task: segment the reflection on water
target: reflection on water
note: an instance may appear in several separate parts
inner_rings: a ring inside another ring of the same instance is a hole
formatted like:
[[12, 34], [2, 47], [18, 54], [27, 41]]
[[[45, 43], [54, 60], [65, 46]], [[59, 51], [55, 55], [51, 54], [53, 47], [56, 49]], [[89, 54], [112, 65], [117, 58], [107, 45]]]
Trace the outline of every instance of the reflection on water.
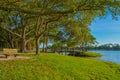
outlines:
[[106, 61], [111, 61], [117, 63], [119, 63], [120, 65], [120, 51], [103, 51], [99, 50], [95, 50], [92, 52], [97, 52], [102, 54], [103, 56], [100, 58], [96, 58], [98, 59]]

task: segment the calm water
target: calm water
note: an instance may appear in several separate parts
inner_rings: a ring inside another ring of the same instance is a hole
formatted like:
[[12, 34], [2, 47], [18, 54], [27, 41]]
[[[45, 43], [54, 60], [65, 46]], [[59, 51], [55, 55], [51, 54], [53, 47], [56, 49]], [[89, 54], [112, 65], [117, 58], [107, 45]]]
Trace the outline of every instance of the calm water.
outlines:
[[97, 52], [102, 54], [103, 56], [101, 58], [97, 58], [101, 60], [114, 62], [120, 64], [120, 51], [103, 51], [97, 50], [92, 52]]

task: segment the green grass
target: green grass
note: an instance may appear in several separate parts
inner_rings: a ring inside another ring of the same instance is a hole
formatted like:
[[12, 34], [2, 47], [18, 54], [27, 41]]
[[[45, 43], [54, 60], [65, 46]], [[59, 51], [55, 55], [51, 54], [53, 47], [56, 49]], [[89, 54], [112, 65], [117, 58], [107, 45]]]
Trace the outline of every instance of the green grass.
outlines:
[[36, 56], [32, 54], [31, 55], [25, 54], [22, 56], [29, 56], [33, 59], [27, 60], [14, 60], [4, 61], [0, 61], [0, 80], [120, 80], [120, 65], [112, 63], [104, 62], [98, 60], [86, 58], [75, 57], [69, 56], [65, 56], [56, 54], [52, 54], [48, 53], [50, 54], [41, 54], [40, 56]]
[[83, 55], [83, 56], [88, 57], [101, 57], [102, 55], [102, 54], [94, 52], [85, 52]]

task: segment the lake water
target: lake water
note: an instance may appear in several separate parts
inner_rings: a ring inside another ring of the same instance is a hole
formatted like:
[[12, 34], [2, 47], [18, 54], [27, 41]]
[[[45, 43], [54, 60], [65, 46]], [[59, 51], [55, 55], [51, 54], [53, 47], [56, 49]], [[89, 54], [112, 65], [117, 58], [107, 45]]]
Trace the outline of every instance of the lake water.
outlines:
[[120, 51], [105, 51], [97, 50], [95, 51], [91, 51], [93, 52], [97, 52], [102, 54], [103, 56], [100, 58], [96, 58], [98, 59], [106, 61], [109, 61], [114, 62], [120, 64]]

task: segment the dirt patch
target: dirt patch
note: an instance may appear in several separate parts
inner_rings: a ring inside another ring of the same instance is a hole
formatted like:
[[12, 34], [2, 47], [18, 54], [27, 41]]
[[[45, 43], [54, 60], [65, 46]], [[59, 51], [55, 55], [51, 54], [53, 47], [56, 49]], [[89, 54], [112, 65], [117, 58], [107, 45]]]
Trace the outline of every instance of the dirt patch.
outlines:
[[15, 57], [13, 56], [9, 56], [6, 58], [5, 56], [1, 56], [0, 54], [0, 60], [21, 60], [30, 59], [30, 57], [23, 56], [19, 56]]

